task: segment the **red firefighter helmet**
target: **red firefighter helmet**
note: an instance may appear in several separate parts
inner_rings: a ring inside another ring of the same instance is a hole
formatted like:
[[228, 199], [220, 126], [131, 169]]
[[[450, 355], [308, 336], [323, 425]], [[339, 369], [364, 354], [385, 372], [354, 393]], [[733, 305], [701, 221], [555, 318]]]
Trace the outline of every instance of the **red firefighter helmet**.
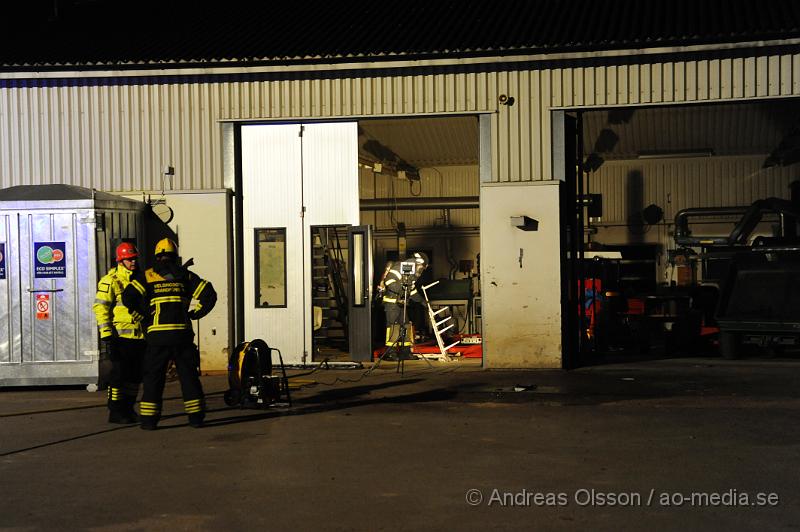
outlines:
[[137, 249], [133, 243], [127, 242], [123, 242], [117, 246], [116, 251], [116, 261], [121, 262], [122, 260], [136, 258], [138, 257], [138, 253]]

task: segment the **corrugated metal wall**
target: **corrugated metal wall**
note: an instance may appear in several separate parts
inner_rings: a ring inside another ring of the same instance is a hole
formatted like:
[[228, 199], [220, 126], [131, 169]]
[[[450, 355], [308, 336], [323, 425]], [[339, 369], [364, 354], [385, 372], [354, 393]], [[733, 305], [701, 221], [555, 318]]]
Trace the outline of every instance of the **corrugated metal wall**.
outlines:
[[[109, 190], [160, 189], [162, 167], [167, 163], [176, 167], [173, 189], [214, 189], [223, 187], [219, 120], [256, 119], [492, 112], [492, 170], [494, 182], [550, 179], [550, 112], [551, 107], [606, 106], [713, 101], [800, 95], [800, 54], [785, 54], [640, 64], [612, 64], [517, 71], [472, 72], [367, 78], [321, 78], [283, 81], [119, 85], [0, 88], [0, 187], [33, 183], [67, 183]], [[514, 106], [499, 105], [497, 98], [502, 94], [515, 97]]]
[[790, 199], [789, 182], [800, 178], [796, 167], [774, 167], [766, 169], [761, 168], [765, 157], [741, 156], [686, 159], [672, 159], [645, 161], [613, 161], [603, 164], [597, 172], [590, 174], [588, 185], [588, 192], [603, 194], [603, 224], [624, 224], [631, 213], [652, 204], [660, 206], [664, 211], [664, 221], [671, 222], [678, 210], [691, 207], [747, 206], [757, 199], [772, 197]]
[[[362, 169], [360, 173], [360, 199], [384, 199], [418, 197], [479, 196], [479, 178], [477, 166], [444, 166], [424, 168], [420, 170], [421, 180], [414, 184], [409, 181], [383, 174], [378, 174]], [[361, 224], [371, 224], [376, 230], [394, 228], [397, 222], [404, 222], [408, 228], [422, 228], [443, 227], [446, 222], [442, 209], [364, 211], [361, 215]], [[479, 210], [475, 209], [450, 209], [449, 222], [453, 227], [479, 227]]]
[[[717, 156], [742, 155], [767, 155], [777, 148], [795, 125], [798, 100], [784, 98], [743, 102], [663, 107], [627, 108], [627, 113], [620, 112], [620, 108], [583, 112], [584, 145], [587, 151], [597, 151], [606, 161], [639, 159], [640, 153], [684, 153], [692, 151], [696, 154], [712, 153]], [[617, 140], [612, 141], [611, 133], [617, 136]]]
[[63, 183], [108, 190], [161, 190], [162, 167], [169, 164], [175, 167], [176, 175], [172, 178], [171, 189], [222, 189], [221, 133], [217, 121], [220, 103], [225, 100], [215, 84], [177, 84], [173, 85], [124, 85], [0, 88], [0, 186], [5, 187], [23, 184]]
[[[763, 156], [724, 157], [648, 160], [608, 161], [589, 177], [588, 192], [603, 194], [603, 216], [592, 223], [598, 232], [591, 238], [595, 242], [613, 245], [651, 243], [660, 245], [656, 264], [657, 280], [667, 282], [674, 280], [675, 271], [666, 261], [666, 251], [678, 248], [674, 241], [674, 216], [681, 209], [699, 207], [748, 206], [755, 200], [771, 197], [790, 198], [789, 184], [799, 177], [796, 167], [774, 167], [762, 170]], [[741, 215], [692, 218], [691, 230], [697, 235], [728, 235]], [[663, 220], [655, 225], [647, 225], [635, 216], [652, 203], [664, 210]], [[775, 216], [767, 215], [752, 235], [771, 235], [770, 228], [776, 221]]]

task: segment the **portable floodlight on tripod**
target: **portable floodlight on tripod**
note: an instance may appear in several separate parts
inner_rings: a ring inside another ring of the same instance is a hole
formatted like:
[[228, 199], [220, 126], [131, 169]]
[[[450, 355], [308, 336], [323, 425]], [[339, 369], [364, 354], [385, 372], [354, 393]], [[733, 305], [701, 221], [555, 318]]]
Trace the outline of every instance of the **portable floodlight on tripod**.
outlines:
[[[408, 333], [407, 320], [407, 309], [409, 292], [414, 285], [416, 278], [416, 263], [412, 261], [405, 261], [400, 263], [401, 283], [403, 290], [402, 316], [397, 337], [393, 343], [389, 344], [388, 340], [392, 337], [387, 338], [387, 344], [383, 352], [367, 373], [376, 368], [389, 354], [394, 353], [397, 357], [397, 371], [402, 374], [405, 360], [403, 349], [406, 342]], [[430, 367], [432, 363], [422, 356]], [[411, 354], [411, 348], [409, 345], [409, 354]]]

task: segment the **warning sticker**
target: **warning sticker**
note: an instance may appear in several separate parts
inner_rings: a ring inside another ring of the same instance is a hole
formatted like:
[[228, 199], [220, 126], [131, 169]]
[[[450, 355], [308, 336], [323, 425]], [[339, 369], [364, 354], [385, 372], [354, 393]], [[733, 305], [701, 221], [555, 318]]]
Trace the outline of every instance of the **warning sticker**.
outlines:
[[34, 278], [66, 278], [66, 263], [65, 242], [34, 242]]
[[49, 320], [50, 315], [49, 308], [49, 299], [50, 295], [45, 293], [37, 293], [35, 305], [36, 305], [36, 319], [41, 320]]

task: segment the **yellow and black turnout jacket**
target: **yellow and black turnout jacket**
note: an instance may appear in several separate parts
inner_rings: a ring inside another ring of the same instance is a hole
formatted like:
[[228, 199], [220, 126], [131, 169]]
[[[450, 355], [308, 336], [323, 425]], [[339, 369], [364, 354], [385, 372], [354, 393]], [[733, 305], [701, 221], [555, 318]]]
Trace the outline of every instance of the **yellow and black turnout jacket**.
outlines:
[[[213, 309], [217, 299], [217, 295], [211, 283], [202, 279], [191, 271], [174, 263], [168, 262], [135, 274], [123, 293], [122, 298], [123, 302], [134, 317], [143, 316], [148, 344], [156, 345], [174, 345], [192, 341], [194, 334], [191, 323], [191, 319], [200, 319]], [[189, 310], [192, 299], [197, 302], [193, 310]]]
[[[402, 305], [404, 301], [404, 295], [403, 276], [401, 272], [401, 263], [397, 261], [387, 273], [384, 281], [385, 291], [382, 301], [386, 304], [395, 304]], [[408, 293], [408, 300], [423, 304], [424, 300], [416, 288], [417, 275], [408, 281], [411, 281]]]
[[93, 308], [98, 324], [101, 339], [116, 337], [135, 340], [140, 340], [144, 338], [141, 325], [138, 320], [133, 317], [122, 301], [122, 295], [125, 288], [129, 283], [133, 273], [120, 264], [109, 270], [107, 274], [100, 279]]

